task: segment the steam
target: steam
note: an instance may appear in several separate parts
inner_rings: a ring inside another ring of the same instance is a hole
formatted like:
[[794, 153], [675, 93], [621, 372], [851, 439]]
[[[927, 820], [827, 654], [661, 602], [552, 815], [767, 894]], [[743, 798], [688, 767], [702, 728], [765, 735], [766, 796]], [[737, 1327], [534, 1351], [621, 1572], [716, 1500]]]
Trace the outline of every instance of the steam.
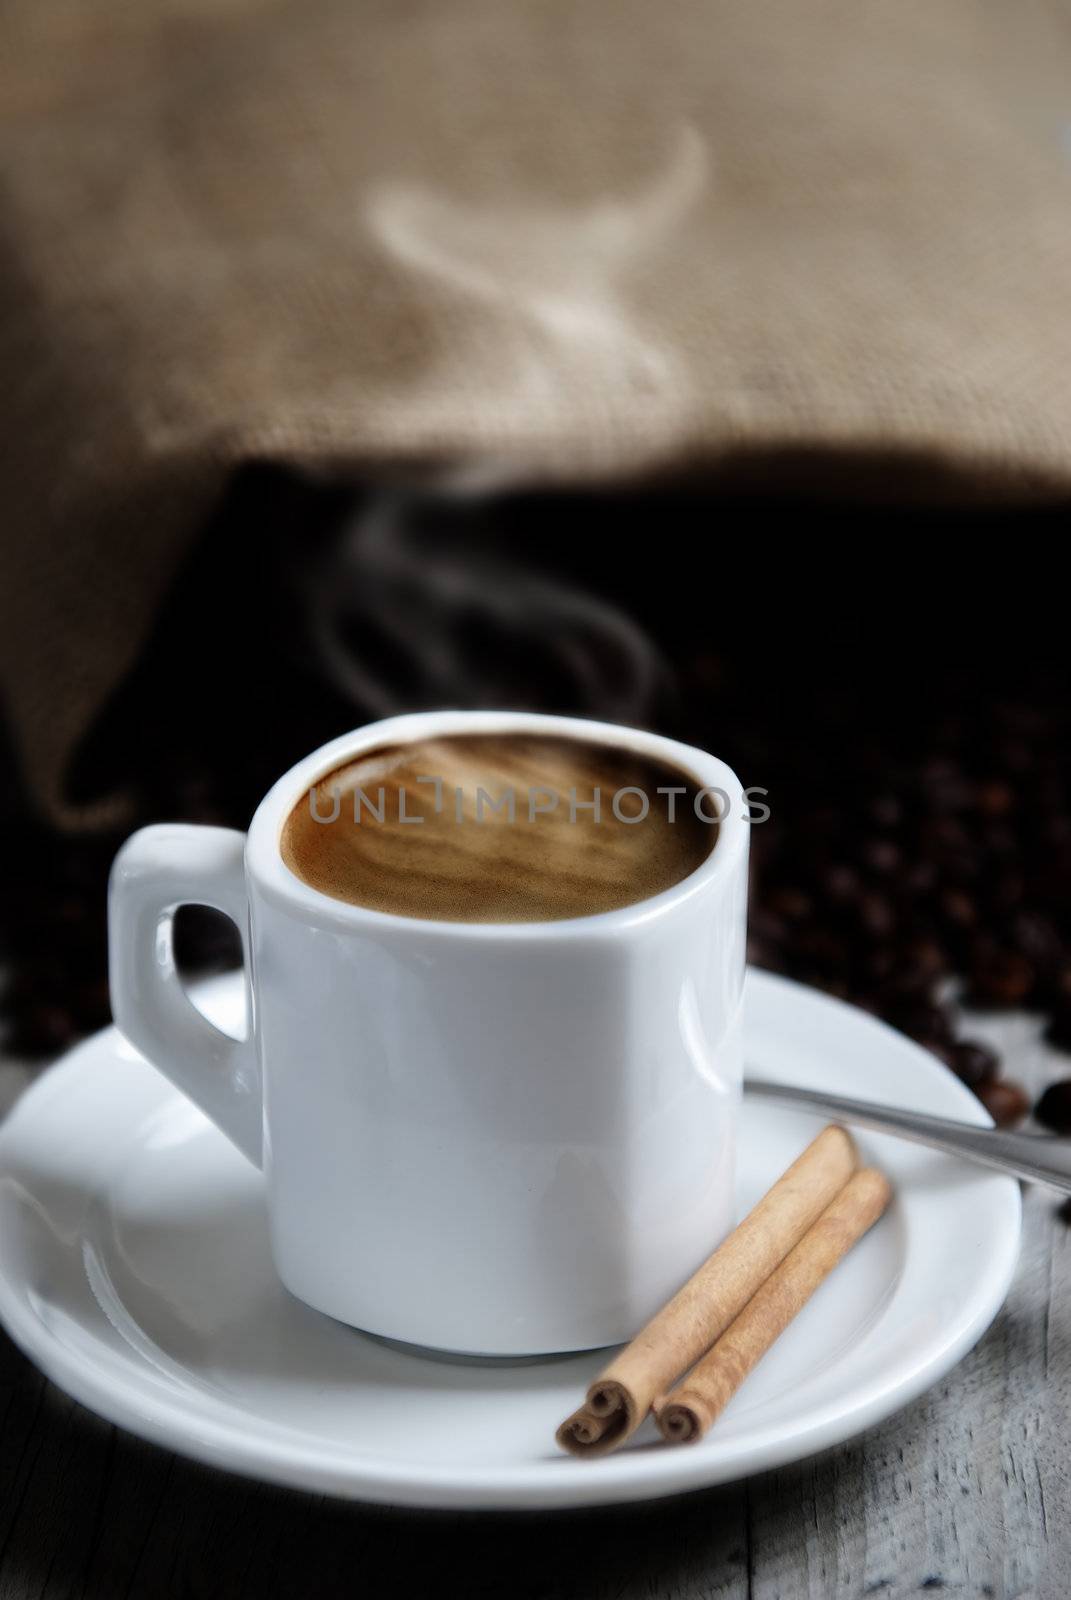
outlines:
[[[673, 436], [689, 395], [678, 361], [645, 326], [633, 292], [635, 276], [653, 251], [665, 249], [700, 197], [707, 180], [706, 146], [693, 126], [683, 126], [651, 176], [631, 193], [568, 206], [530, 195], [482, 205], [410, 183], [384, 183], [368, 197], [366, 213], [371, 231], [393, 262], [422, 276], [442, 296], [472, 308], [472, 318], [451, 317], [451, 359], [425, 372], [409, 394], [390, 396], [397, 427], [418, 437], [427, 417], [457, 417], [469, 396], [479, 396], [475, 443], [488, 418], [509, 417], [512, 436], [596, 437], [615, 404], [634, 415], [640, 394], [645, 439]], [[611, 603], [503, 547], [502, 540], [470, 537], [495, 511], [486, 491], [517, 478], [517, 467], [491, 445], [438, 476], [436, 499], [411, 493], [380, 492], [349, 525], [317, 582], [308, 617], [321, 664], [346, 696], [375, 716], [432, 704], [524, 706], [577, 712], [632, 724], [654, 721], [672, 678], [659, 651], [638, 623]]]
[[685, 400], [683, 369], [643, 326], [628, 296], [629, 279], [650, 253], [664, 246], [695, 205], [706, 183], [708, 161], [699, 131], [686, 124], [656, 174], [631, 195], [580, 206], [553, 205], [535, 198], [481, 206], [410, 184], [384, 184], [369, 197], [369, 221], [375, 235], [393, 257], [479, 309], [483, 318], [466, 377], [493, 404], [554, 415], [566, 394], [599, 410], [622, 389], [642, 390], [645, 409], [678, 414]]
[[670, 669], [644, 629], [615, 605], [504, 550], [482, 548], [468, 522], [485, 520], [489, 509], [482, 500], [453, 498], [448, 504], [451, 531], [443, 532], [441, 512], [413, 496], [382, 493], [348, 526], [313, 583], [307, 611], [314, 647], [327, 676], [348, 699], [377, 717], [431, 705], [548, 709], [641, 725], [655, 720], [671, 681]]

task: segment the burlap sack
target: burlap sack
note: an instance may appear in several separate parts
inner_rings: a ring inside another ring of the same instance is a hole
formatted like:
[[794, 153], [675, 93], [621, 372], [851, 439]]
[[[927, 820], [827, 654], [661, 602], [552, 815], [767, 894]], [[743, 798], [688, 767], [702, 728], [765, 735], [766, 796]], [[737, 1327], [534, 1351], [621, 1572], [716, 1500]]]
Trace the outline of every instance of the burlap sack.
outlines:
[[1063, 494], [1071, 484], [1071, 9], [1059, 0], [842, 0], [183, 0], [16, 0], [7, 9], [3, 82], [3, 381], [0, 391], [4, 577], [0, 667], [27, 774], [42, 804], [61, 817], [70, 752], [144, 639], [160, 596], [237, 462], [270, 458], [368, 473], [431, 467], [448, 481], [597, 480], [695, 468], [834, 491], [868, 461], [889, 465], [882, 492], [978, 501]]

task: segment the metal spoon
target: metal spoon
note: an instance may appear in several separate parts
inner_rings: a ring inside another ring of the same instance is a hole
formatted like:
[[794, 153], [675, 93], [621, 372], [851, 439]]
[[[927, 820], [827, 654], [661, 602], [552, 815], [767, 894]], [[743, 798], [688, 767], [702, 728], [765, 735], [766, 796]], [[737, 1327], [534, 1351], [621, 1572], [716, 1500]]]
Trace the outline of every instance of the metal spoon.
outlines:
[[846, 1122], [889, 1133], [1008, 1172], [1027, 1181], [1043, 1183], [1071, 1195], [1071, 1140], [983, 1128], [954, 1120], [752, 1078], [745, 1079], [744, 1092], [750, 1096], [804, 1107]]

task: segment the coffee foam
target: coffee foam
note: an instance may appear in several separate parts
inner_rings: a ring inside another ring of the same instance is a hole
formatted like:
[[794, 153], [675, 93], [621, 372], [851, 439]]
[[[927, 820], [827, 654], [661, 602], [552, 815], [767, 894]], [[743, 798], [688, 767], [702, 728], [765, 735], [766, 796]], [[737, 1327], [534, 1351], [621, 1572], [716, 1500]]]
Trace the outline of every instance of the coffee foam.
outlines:
[[[492, 923], [561, 920], [617, 909], [656, 895], [690, 875], [707, 858], [717, 839], [717, 824], [696, 816], [697, 784], [679, 769], [619, 747], [581, 739], [505, 733], [455, 736], [377, 748], [335, 768], [302, 797], [285, 821], [279, 845], [285, 863], [297, 877], [332, 898], [379, 911], [421, 919]], [[705, 818], [716, 814], [716, 804], [699, 804]], [[599, 819], [590, 807], [598, 794]]]

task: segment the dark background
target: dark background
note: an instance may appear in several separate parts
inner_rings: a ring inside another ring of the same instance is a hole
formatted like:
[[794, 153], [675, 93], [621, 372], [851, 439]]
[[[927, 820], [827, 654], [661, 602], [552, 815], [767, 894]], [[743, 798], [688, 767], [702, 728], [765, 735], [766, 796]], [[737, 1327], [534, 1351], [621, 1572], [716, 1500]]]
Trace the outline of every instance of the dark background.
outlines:
[[[1015, 1121], [1028, 1107], [989, 1049], [957, 1035], [949, 998], [1042, 1010], [1055, 1043], [1071, 1044], [1071, 850], [1066, 603], [1055, 553], [1068, 522], [1068, 507], [996, 512], [884, 508], [870, 496], [839, 500], [778, 497], [776, 461], [743, 495], [696, 485], [619, 493], [446, 497], [410, 488], [369, 491], [256, 466], [241, 472], [170, 593], [148, 648], [85, 739], [70, 774], [70, 800], [125, 799], [123, 824], [103, 833], [61, 834], [33, 814], [9, 746], [3, 758], [2, 958], [10, 973], [2, 1007], [9, 1049], [46, 1056], [108, 1020], [104, 910], [107, 867], [123, 836], [141, 822], [176, 818], [244, 826], [273, 778], [310, 748], [374, 716], [431, 705], [539, 707], [651, 726], [711, 748], [767, 794], [772, 817], [753, 832], [752, 958], [864, 1004], [921, 1039], [978, 1091], [999, 1121]], [[184, 911], [178, 936], [183, 964], [202, 971], [237, 958], [232, 931], [210, 912]]]

